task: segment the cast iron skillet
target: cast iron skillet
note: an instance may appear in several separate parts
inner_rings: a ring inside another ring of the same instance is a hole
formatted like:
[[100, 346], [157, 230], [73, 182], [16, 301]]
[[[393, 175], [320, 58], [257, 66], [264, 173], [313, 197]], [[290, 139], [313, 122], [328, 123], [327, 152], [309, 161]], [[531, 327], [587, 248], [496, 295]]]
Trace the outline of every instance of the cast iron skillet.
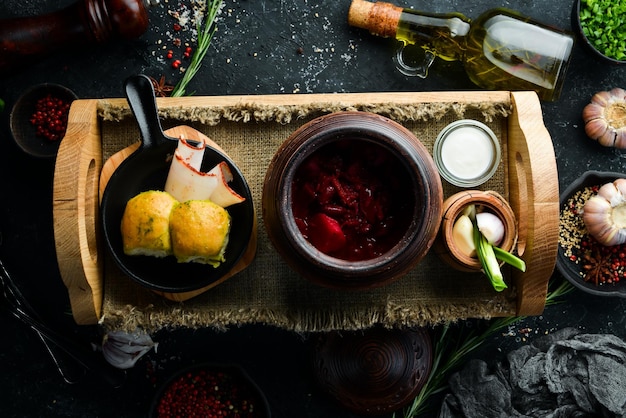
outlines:
[[127, 201], [141, 192], [151, 190], [163, 190], [169, 169], [171, 157], [177, 145], [177, 139], [165, 136], [158, 115], [152, 83], [148, 77], [140, 75], [131, 77], [125, 81], [125, 91], [129, 104], [138, 124], [142, 142], [139, 148], [118, 166], [108, 182], [101, 201], [101, 219], [104, 237], [107, 247], [115, 262], [125, 274], [140, 284], [152, 290], [170, 293], [188, 292], [206, 287], [217, 281], [235, 266], [245, 252], [253, 229], [254, 213], [251, 192], [241, 172], [229, 157], [215, 149], [207, 147], [204, 154], [203, 169], [210, 169], [221, 161], [226, 161], [231, 168], [234, 178], [230, 185], [235, 191], [246, 198], [245, 202], [227, 207], [232, 219], [230, 237], [225, 255], [226, 261], [216, 268], [211, 266], [197, 263], [178, 263], [173, 255], [163, 258], [144, 256], [128, 256], [123, 253], [122, 238], [120, 228], [122, 217]]

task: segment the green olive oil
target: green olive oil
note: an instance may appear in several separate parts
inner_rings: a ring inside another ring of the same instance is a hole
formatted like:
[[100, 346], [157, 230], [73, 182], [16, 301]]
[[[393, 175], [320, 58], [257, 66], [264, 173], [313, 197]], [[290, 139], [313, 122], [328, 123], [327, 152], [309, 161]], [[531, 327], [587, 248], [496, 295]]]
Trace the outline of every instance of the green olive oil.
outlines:
[[[536, 91], [541, 100], [558, 100], [575, 39], [570, 33], [542, 24], [511, 10], [500, 8], [488, 10], [473, 21], [459, 13], [434, 14], [401, 8], [392, 4], [383, 2], [372, 3], [365, 0], [353, 0], [348, 17], [350, 25], [370, 30], [372, 34], [385, 37], [395, 37], [401, 45], [396, 56], [396, 65], [403, 74], [426, 77], [428, 68], [435, 57], [450, 61], [462, 61], [470, 79], [480, 87], [491, 90], [527, 90]], [[425, 63], [417, 67], [408, 66], [402, 59], [403, 49], [408, 45], [418, 45], [426, 51]]]

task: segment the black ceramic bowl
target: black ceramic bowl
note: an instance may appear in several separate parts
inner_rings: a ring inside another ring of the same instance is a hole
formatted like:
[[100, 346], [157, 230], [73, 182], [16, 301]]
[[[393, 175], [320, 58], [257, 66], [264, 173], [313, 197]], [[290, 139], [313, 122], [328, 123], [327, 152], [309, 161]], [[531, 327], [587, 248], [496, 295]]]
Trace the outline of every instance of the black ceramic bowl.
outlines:
[[146, 190], [163, 190], [170, 167], [169, 157], [173, 154], [177, 144], [176, 140], [163, 143], [138, 150], [124, 161], [115, 171], [108, 183], [101, 204], [101, 215], [105, 241], [115, 262], [125, 274], [143, 286], [152, 290], [169, 293], [182, 293], [201, 289], [217, 283], [236, 265], [247, 250], [254, 227], [255, 215], [252, 195], [248, 185], [241, 171], [229, 157], [214, 148], [206, 147], [205, 151], [202, 170], [207, 171], [223, 160], [228, 163], [234, 178], [228, 185], [246, 200], [226, 208], [231, 217], [231, 229], [224, 260], [218, 267], [196, 263], [179, 263], [173, 255], [161, 258], [146, 256], [131, 256], [124, 254], [120, 224], [128, 200]]
[[[626, 297], [626, 282], [621, 282], [614, 284], [605, 284], [597, 285], [589, 281], [585, 281], [581, 275], [581, 265], [575, 261], [571, 260], [567, 253], [563, 243], [559, 243], [556, 266], [558, 271], [573, 285], [584, 292], [598, 296]], [[626, 178], [626, 174], [622, 173], [591, 171], [587, 171], [560, 194], [560, 208], [561, 212], [569, 209], [568, 201], [579, 191], [591, 186], [601, 186], [604, 184], [609, 183], [619, 178]], [[566, 232], [563, 228], [563, 216], [561, 215], [560, 235], [563, 238]]]
[[54, 140], [38, 135], [36, 126], [31, 123], [31, 119], [36, 110], [37, 102], [49, 95], [54, 98], [59, 99], [64, 103], [71, 104], [77, 97], [72, 91], [65, 87], [57, 84], [46, 83], [35, 86], [29, 89], [20, 96], [13, 107], [10, 116], [10, 127], [13, 138], [15, 142], [23, 151], [32, 156], [40, 158], [52, 158], [56, 156], [62, 137], [65, 133], [65, 130], [59, 133], [60, 138]]
[[[329, 288], [358, 290], [379, 287], [399, 279], [419, 263], [433, 244], [441, 221], [443, 194], [441, 180], [433, 160], [426, 148], [408, 129], [389, 119], [373, 113], [345, 111], [329, 114], [310, 121], [294, 132], [279, 148], [270, 164], [265, 179], [262, 199], [264, 220], [269, 238], [279, 253], [296, 272], [315, 283]], [[338, 224], [342, 225], [342, 234], [327, 234], [321, 238], [328, 238], [323, 246], [315, 243], [315, 234], [320, 240], [321, 230], [337, 231]], [[383, 221], [368, 221], [379, 208], [383, 213]], [[365, 233], [346, 231], [344, 225], [363, 227]], [[324, 166], [318, 180], [312, 175], [298, 173], [317, 171], [316, 167]], [[308, 203], [311, 188], [317, 188], [317, 202]], [[351, 257], [360, 253], [362, 248], [368, 248], [366, 258]], [[336, 222], [329, 221], [319, 214], [337, 217]], [[313, 214], [309, 217], [296, 215], [307, 211]], [[335, 216], [341, 212], [350, 212], [347, 217]], [[368, 208], [355, 215], [354, 208]], [[336, 196], [326, 201], [327, 191]], [[336, 166], [328, 169], [326, 162]], [[372, 239], [370, 232], [377, 231]], [[307, 182], [298, 181], [307, 177]], [[318, 222], [323, 217], [326, 223]], [[380, 247], [369, 251], [380, 243]]]
[[[176, 373], [167, 380], [158, 390], [151, 404], [149, 417], [154, 418], [178, 416], [217, 416], [210, 414], [221, 412], [220, 416], [229, 417], [233, 416], [247, 417], [270, 418], [271, 412], [268, 402], [260, 388], [240, 366], [234, 365], [208, 363], [191, 366]], [[213, 399], [219, 397], [220, 402], [216, 403]], [[197, 415], [191, 413], [197, 411]]]
[[[579, 38], [592, 54], [603, 61], [615, 65], [626, 65], [626, 60], [619, 60], [605, 55], [604, 51], [599, 50], [589, 38], [585, 34], [583, 29], [584, 21], [581, 21], [581, 0], [576, 0], [573, 6], [571, 19], [572, 21], [572, 25]], [[626, 46], [624, 46], [625, 50]]]

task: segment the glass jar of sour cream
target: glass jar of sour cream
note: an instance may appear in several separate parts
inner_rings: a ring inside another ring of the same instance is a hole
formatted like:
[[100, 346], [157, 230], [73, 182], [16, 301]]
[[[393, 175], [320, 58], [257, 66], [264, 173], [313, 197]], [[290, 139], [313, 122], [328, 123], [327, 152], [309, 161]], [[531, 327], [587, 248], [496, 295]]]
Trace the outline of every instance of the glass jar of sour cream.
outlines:
[[444, 128], [439, 134], [434, 145], [434, 160], [441, 176], [451, 184], [461, 187], [474, 187], [484, 183], [493, 176], [497, 169], [501, 158], [501, 150], [499, 141], [492, 130], [484, 124], [475, 120], [466, 119], [453, 122]]

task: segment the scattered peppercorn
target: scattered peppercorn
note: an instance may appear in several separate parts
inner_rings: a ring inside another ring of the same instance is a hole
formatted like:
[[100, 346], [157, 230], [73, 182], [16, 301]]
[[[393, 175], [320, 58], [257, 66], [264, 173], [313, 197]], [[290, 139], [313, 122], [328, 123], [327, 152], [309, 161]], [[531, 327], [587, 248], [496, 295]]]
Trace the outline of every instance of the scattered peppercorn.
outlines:
[[70, 103], [64, 100], [48, 94], [36, 102], [35, 110], [30, 119], [31, 124], [36, 127], [36, 135], [50, 141], [58, 141], [64, 136], [67, 126]]
[[196, 416], [209, 417], [234, 417], [243, 418], [264, 417], [265, 413], [260, 407], [258, 394], [240, 376], [226, 372], [203, 369], [187, 372], [174, 380], [163, 393], [158, 403], [156, 416], [160, 418], [185, 416], [190, 417]]

